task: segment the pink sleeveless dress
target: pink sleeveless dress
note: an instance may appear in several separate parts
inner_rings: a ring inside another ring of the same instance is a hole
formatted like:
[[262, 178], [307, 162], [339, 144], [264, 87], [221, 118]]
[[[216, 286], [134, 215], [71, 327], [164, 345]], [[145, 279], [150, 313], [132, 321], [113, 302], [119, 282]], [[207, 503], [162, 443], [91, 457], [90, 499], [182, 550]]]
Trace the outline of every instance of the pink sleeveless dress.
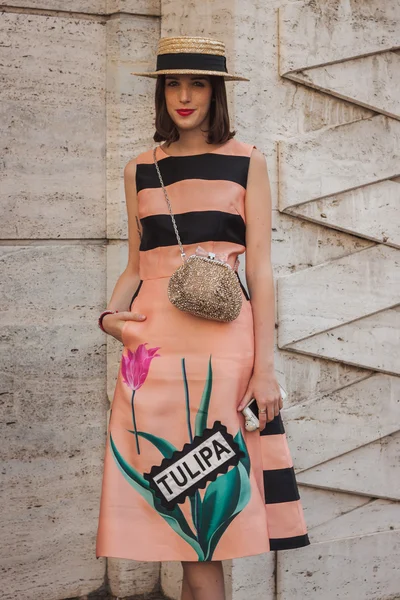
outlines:
[[[126, 321], [122, 331], [123, 348], [107, 434], [95, 555], [147, 561], [206, 561], [227, 559], [310, 545], [289, 448], [280, 414], [261, 431], [247, 432], [244, 428], [244, 417], [236, 409], [247, 388], [254, 362], [253, 306], [242, 283], [243, 301], [240, 315], [230, 323], [207, 320], [179, 311], [166, 296], [169, 277], [182, 262], [172, 222], [150, 150], [138, 155], [136, 181], [142, 233], [140, 248], [140, 283], [132, 298], [130, 310], [148, 316], [143, 322]], [[229, 263], [234, 266], [236, 257], [245, 251], [245, 200], [249, 163], [253, 145], [232, 138], [217, 150], [198, 155], [171, 157], [158, 147], [156, 156], [186, 254], [193, 254], [199, 245], [207, 251], [227, 254]]]

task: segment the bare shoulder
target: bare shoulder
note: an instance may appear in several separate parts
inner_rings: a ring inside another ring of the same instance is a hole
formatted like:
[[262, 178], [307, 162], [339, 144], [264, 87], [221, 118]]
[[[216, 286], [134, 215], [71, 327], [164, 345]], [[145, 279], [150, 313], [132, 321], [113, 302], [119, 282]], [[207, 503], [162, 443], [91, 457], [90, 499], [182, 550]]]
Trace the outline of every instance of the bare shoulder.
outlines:
[[258, 149], [258, 148], [254, 146], [251, 153], [250, 158], [250, 163], [252, 163], [259, 166], [267, 164], [266, 163], [265, 155]]
[[135, 179], [136, 173], [137, 161], [137, 157], [133, 157], [135, 158], [130, 159], [124, 168], [124, 177], [128, 179]]
[[260, 178], [268, 177], [268, 171], [266, 158], [264, 154], [257, 148], [253, 147], [250, 157], [249, 166], [249, 183], [255, 182], [259, 183]]

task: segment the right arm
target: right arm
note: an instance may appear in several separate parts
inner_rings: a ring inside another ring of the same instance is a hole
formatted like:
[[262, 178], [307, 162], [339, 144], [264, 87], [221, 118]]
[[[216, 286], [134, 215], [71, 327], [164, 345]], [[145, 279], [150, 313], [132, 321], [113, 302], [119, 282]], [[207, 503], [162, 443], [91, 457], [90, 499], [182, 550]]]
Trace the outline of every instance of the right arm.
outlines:
[[120, 311], [115, 314], [109, 314], [104, 317], [102, 322], [106, 333], [112, 335], [122, 343], [121, 334], [122, 328], [126, 320], [145, 320], [137, 313], [131, 313], [129, 308], [132, 297], [140, 282], [139, 269], [139, 254], [140, 238], [138, 210], [138, 203], [136, 185], [136, 160], [132, 159], [126, 165], [124, 171], [124, 183], [126, 204], [128, 220], [128, 262], [126, 268], [119, 277], [117, 281], [108, 304], [107, 309]]

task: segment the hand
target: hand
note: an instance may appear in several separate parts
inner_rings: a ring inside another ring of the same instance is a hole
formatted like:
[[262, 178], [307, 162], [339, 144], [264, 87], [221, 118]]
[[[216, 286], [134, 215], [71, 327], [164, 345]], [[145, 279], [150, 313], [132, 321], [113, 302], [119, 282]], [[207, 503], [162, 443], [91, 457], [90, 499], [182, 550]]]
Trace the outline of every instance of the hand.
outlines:
[[[259, 410], [259, 420], [260, 424], [259, 429], [263, 430], [267, 422], [271, 422], [276, 417], [283, 406], [283, 402], [281, 396], [279, 384], [273, 370], [269, 373], [261, 374], [253, 374], [249, 382], [246, 392], [236, 410], [241, 411], [254, 396]], [[267, 410], [264, 414], [260, 410]]]
[[111, 335], [123, 344], [122, 337], [122, 329], [126, 321], [130, 320], [133, 321], [142, 321], [148, 318], [144, 315], [139, 313], [133, 313], [129, 311], [124, 311], [112, 314], [107, 314], [104, 316], [102, 321], [103, 327], [107, 334]]

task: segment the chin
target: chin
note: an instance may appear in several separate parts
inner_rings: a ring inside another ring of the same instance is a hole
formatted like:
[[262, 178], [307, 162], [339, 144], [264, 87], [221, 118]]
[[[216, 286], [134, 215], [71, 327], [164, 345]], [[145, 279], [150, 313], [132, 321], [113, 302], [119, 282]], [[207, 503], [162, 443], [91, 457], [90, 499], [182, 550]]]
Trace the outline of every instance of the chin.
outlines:
[[194, 129], [199, 126], [196, 124], [190, 123], [192, 124], [186, 123], [179, 123], [175, 122], [176, 127], [182, 130], [189, 130]]

